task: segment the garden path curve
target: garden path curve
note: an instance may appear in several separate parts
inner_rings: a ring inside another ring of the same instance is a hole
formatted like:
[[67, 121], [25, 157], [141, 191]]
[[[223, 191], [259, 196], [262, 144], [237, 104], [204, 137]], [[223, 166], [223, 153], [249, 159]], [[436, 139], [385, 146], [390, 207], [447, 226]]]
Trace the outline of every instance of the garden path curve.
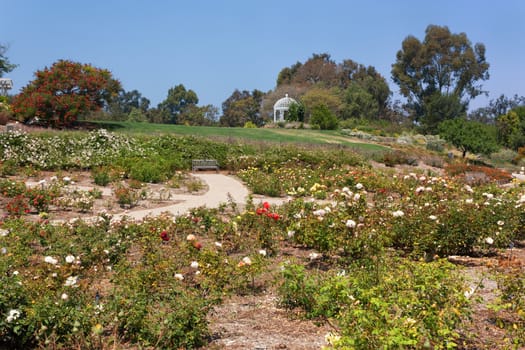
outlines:
[[[237, 204], [245, 204], [250, 193], [247, 187], [239, 180], [231, 176], [220, 174], [196, 174], [192, 174], [208, 185], [208, 191], [199, 195], [176, 195], [174, 199], [180, 202], [166, 206], [150, 209], [132, 211], [128, 211], [113, 215], [112, 221], [119, 221], [126, 217], [135, 220], [141, 220], [148, 216], [156, 216], [166, 212], [178, 216], [185, 214], [191, 209], [200, 207], [215, 208], [231, 200]], [[258, 197], [254, 199], [254, 204], [265, 201], [269, 202], [273, 205], [279, 205], [288, 200], [285, 198], [278, 198]]]

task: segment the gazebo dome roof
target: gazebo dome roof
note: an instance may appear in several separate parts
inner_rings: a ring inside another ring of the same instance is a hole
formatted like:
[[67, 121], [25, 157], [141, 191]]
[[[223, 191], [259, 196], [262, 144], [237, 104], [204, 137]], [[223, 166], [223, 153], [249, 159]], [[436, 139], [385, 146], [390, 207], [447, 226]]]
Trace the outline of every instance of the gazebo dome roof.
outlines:
[[293, 103], [297, 103], [295, 99], [288, 97], [288, 94], [286, 94], [285, 97], [278, 100], [276, 102], [274, 105], [274, 109], [278, 110], [281, 109], [288, 109]]

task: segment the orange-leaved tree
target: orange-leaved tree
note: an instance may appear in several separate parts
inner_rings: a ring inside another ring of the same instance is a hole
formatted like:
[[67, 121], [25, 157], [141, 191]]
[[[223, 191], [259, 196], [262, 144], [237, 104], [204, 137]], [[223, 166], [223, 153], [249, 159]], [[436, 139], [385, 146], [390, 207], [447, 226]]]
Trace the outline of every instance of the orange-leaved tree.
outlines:
[[110, 101], [112, 97], [116, 96], [121, 88], [120, 82], [113, 78], [109, 70], [97, 68], [89, 64], [83, 64], [66, 60], [59, 60], [51, 66], [35, 73], [35, 79], [22, 89], [15, 97], [12, 104], [14, 113], [18, 120], [22, 122], [34, 121], [43, 126], [62, 127], [69, 127], [82, 115], [92, 111], [97, 111]]

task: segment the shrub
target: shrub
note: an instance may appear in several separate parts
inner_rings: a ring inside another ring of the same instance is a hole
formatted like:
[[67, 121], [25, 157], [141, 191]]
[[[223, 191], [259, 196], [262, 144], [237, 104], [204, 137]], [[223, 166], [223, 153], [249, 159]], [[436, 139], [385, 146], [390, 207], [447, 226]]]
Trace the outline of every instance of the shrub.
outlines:
[[204, 188], [206, 186], [205, 185], [201, 180], [197, 178], [192, 177], [190, 178], [185, 180], [184, 183], [184, 184], [189, 192], [198, 192]]
[[112, 181], [111, 177], [107, 168], [97, 168], [92, 170], [92, 174], [93, 180], [96, 185], [102, 186], [106, 186]]
[[386, 166], [393, 167], [396, 165], [408, 164], [410, 163], [409, 158], [407, 154], [401, 151], [397, 150], [393, 151], [384, 153], [383, 157], [383, 161]]
[[505, 171], [500, 169], [484, 166], [472, 165], [464, 163], [453, 163], [445, 165], [445, 171], [451, 176], [458, 176], [464, 179], [467, 173], [481, 173], [491, 180], [500, 183], [506, 183], [512, 180], [512, 175]]
[[9, 176], [16, 175], [17, 173], [17, 167], [16, 162], [15, 162], [11, 160], [7, 160], [3, 162], [0, 162], [0, 176]]
[[31, 188], [26, 191], [25, 195], [28, 199], [30, 204], [39, 212], [47, 212], [51, 203], [56, 196], [56, 193], [47, 189]]
[[145, 196], [144, 190], [134, 189], [122, 184], [118, 184], [114, 190], [114, 195], [116, 196], [118, 204], [122, 207], [126, 207], [128, 208], [133, 207], [137, 205], [139, 200]]
[[[495, 271], [498, 285], [498, 295], [495, 301], [488, 307], [496, 312], [496, 322], [500, 328], [506, 329], [510, 343], [516, 348], [525, 346], [525, 272], [517, 266], [512, 267], [507, 271]], [[509, 263], [513, 262], [509, 258]]]
[[440, 137], [435, 137], [427, 136], [426, 147], [427, 150], [438, 152], [440, 153], [444, 151], [445, 147], [446, 141], [439, 138]]
[[0, 125], [6, 125], [9, 121], [12, 115], [11, 112], [3, 110], [0, 110]]
[[17, 195], [9, 201], [6, 206], [6, 210], [7, 212], [10, 216], [19, 217], [30, 212], [30, 207], [27, 198], [23, 195]]
[[388, 348], [444, 348], [452, 346], [459, 337], [456, 329], [468, 314], [468, 302], [464, 295], [465, 287], [463, 281], [456, 276], [453, 265], [443, 260], [431, 263], [400, 261], [394, 258], [387, 263], [379, 259], [372, 265], [364, 266], [357, 264], [342, 271], [329, 271], [325, 273], [308, 272], [304, 267], [293, 264], [284, 265], [280, 278], [279, 291], [280, 305], [291, 309], [300, 307], [308, 318], [328, 318], [340, 328], [340, 335], [333, 345], [337, 348], [375, 349]]
[[310, 123], [312, 126], [318, 126], [322, 130], [333, 130], [337, 129], [338, 125], [338, 119], [330, 110], [326, 105], [317, 105], [313, 110], [310, 119]]
[[132, 179], [148, 183], [159, 183], [167, 180], [171, 176], [171, 172], [169, 168], [165, 162], [161, 159], [152, 160], [150, 159], [135, 159], [130, 163], [129, 176]]
[[24, 182], [12, 181], [14, 180], [6, 179], [1, 179], [0, 182], [0, 194], [6, 197], [7, 197], [11, 198], [16, 196], [21, 195], [26, 192], [26, 186]]

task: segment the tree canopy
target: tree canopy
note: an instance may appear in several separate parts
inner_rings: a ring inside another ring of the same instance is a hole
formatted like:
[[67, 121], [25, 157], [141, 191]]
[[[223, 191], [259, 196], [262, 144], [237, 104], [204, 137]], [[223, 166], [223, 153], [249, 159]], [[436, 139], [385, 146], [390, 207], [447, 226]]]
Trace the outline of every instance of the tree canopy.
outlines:
[[1, 45], [0, 43], [0, 77], [3, 77], [4, 74], [10, 72], [18, 66], [15, 64], [10, 63], [8, 58], [5, 55], [7, 51], [7, 46]]
[[456, 118], [444, 121], [439, 126], [439, 135], [458, 148], [462, 153], [463, 157], [465, 157], [467, 152], [476, 153], [480, 153], [489, 155], [498, 149], [494, 130], [488, 125], [473, 121], [469, 121], [464, 118]]
[[[304, 63], [298, 62], [281, 70], [277, 79], [277, 89], [288, 86], [303, 90], [302, 99], [309, 114], [314, 106], [307, 99], [312, 95], [330, 97], [323, 101], [318, 101], [328, 107], [342, 119], [351, 118], [366, 118], [375, 119], [385, 114], [391, 93], [386, 79], [378, 73], [374, 67], [360, 64], [350, 59], [345, 59], [340, 64], [332, 60], [328, 53], [314, 54]], [[338, 106], [333, 106], [334, 99], [338, 101]], [[321, 89], [325, 92], [320, 93]]]
[[505, 114], [499, 115], [496, 119], [496, 124], [498, 140], [502, 145], [515, 150], [525, 146], [525, 106], [518, 106], [509, 111]]
[[[485, 58], [485, 46], [479, 42], [473, 46], [464, 33], [454, 34], [445, 26], [429, 25], [426, 30], [423, 42], [412, 35], [403, 40], [401, 49], [396, 56], [396, 61], [392, 66], [392, 77], [395, 83], [400, 87], [400, 91], [408, 100], [409, 107], [413, 110], [415, 120], [419, 121], [424, 116], [432, 112], [426, 106], [443, 97], [453, 96], [448, 102], [455, 100], [467, 106], [469, 100], [483, 93], [482, 88], [479, 82], [489, 78], [488, 70], [489, 66]], [[460, 116], [456, 114], [440, 116], [443, 120]], [[457, 111], [457, 107], [450, 110]]]
[[198, 104], [199, 100], [196, 93], [192, 89], [187, 90], [182, 83], [178, 85], [169, 89], [167, 98], [158, 105], [158, 109], [165, 112], [169, 115], [168, 123], [177, 124], [181, 115], [185, 113], [188, 108], [194, 107]]
[[35, 79], [28, 84], [13, 100], [13, 110], [17, 118], [21, 121], [37, 120], [40, 125], [58, 127], [69, 127], [81, 116], [89, 112], [100, 110], [104, 106], [108, 104], [121, 88], [119, 80], [114, 80], [109, 70], [97, 68], [89, 64], [83, 64], [67, 60], [59, 60], [51, 66], [35, 73]]
[[261, 115], [261, 105], [264, 94], [262, 91], [256, 89], [251, 92], [246, 90], [240, 91], [236, 89], [228, 99], [222, 103], [222, 108], [223, 114], [220, 119], [220, 124], [224, 126], [234, 127], [235, 126], [244, 126], [248, 121], [258, 126], [263, 126], [264, 121]]
[[[108, 107], [108, 112], [112, 115], [113, 119], [118, 120], [125, 120], [128, 116], [133, 110], [137, 110], [143, 114], [147, 113], [150, 106], [150, 100], [142, 96], [140, 92], [136, 90], [128, 91], [121, 89], [118, 94], [111, 102]], [[137, 115], [137, 111], [133, 112]]]

